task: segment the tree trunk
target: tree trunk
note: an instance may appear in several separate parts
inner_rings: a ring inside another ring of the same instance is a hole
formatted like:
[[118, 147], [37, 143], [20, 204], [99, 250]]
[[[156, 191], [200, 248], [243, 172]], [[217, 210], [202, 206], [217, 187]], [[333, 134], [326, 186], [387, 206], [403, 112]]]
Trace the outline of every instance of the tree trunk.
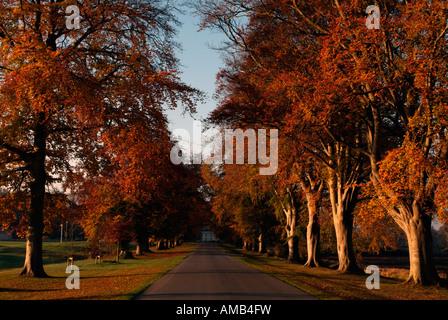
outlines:
[[298, 167], [299, 171], [301, 174], [299, 180], [302, 190], [306, 196], [309, 220], [307, 228], [307, 260], [304, 266], [311, 267], [319, 267], [320, 251], [320, 224], [318, 210], [318, 202], [320, 199], [323, 184], [318, 175], [315, 167]]
[[46, 176], [45, 167], [46, 145], [46, 134], [45, 127], [43, 123], [44, 119], [44, 115], [40, 114], [39, 119], [40, 122], [36, 127], [34, 139], [35, 150], [31, 157], [30, 166], [30, 173], [32, 178], [31, 187], [31, 199], [30, 212], [26, 240], [26, 249], [24, 265], [20, 275], [34, 277], [48, 277], [43, 268], [42, 249], [42, 238], [44, 226], [43, 218]]
[[344, 189], [341, 183], [335, 175], [331, 175], [328, 182], [333, 219], [337, 243], [337, 249], [339, 264], [338, 271], [345, 273], [360, 273], [361, 271], [357, 264], [353, 248], [352, 236], [353, 228], [353, 211], [357, 201], [357, 197], [358, 187], [348, 187]]
[[283, 205], [283, 197], [276, 190], [275, 192], [278, 197], [283, 211], [285, 215], [286, 221], [285, 226], [286, 236], [286, 240], [288, 247], [288, 255], [287, 260], [290, 262], [297, 261], [299, 260], [298, 247], [298, 239], [295, 235], [296, 221], [296, 210], [294, 198], [293, 193], [289, 188], [286, 188], [287, 199], [288, 201]]
[[308, 202], [308, 212], [309, 220], [307, 228], [307, 261], [304, 266], [311, 267], [319, 267], [320, 251], [320, 224], [319, 220], [318, 211], [315, 199], [309, 197]]
[[42, 250], [42, 228], [35, 225], [34, 226], [30, 225], [28, 228], [26, 238], [26, 247], [25, 260], [23, 268], [21, 271], [20, 275], [25, 276], [40, 278], [48, 277], [43, 267]]
[[361, 272], [357, 264], [355, 255], [354, 253], [352, 240], [353, 220], [351, 214], [347, 214], [347, 213], [343, 211], [333, 215], [333, 218], [337, 241], [337, 249], [339, 264], [338, 271], [345, 273], [354, 273]]
[[116, 261], [119, 262], [120, 256], [120, 241], [117, 241], [116, 254]]
[[[440, 278], [437, 272], [433, 254], [433, 249], [431, 229], [432, 215], [425, 212], [419, 204], [417, 200], [414, 200], [412, 206], [402, 203], [392, 208], [385, 206], [389, 214], [404, 232], [405, 232], [408, 244], [410, 268], [407, 282], [412, 282], [415, 284], [428, 285], [440, 283]], [[372, 156], [371, 163], [372, 168], [371, 179], [376, 190], [381, 190], [380, 183], [380, 178], [379, 171], [374, 158]], [[384, 196], [380, 195], [379, 199], [385, 202]]]
[[151, 251], [149, 247], [149, 236], [143, 235], [139, 236], [137, 238], [136, 256], [139, 256], [144, 254], [145, 253], [150, 253]]
[[140, 228], [137, 232], [137, 239], [136, 256], [139, 256], [144, 254], [145, 253], [149, 253], [151, 252], [149, 244], [149, 234], [144, 228]]
[[259, 241], [258, 244], [259, 244], [258, 248], [258, 252], [261, 253], [265, 253], [266, 251], [265, 244], [263, 239], [263, 235], [261, 234], [260, 233], [258, 240]]
[[290, 262], [295, 262], [299, 261], [298, 246], [298, 239], [293, 234], [289, 236], [288, 237], [287, 243], [288, 245], [288, 256], [287, 260]]
[[165, 245], [165, 241], [163, 240], [158, 240], [157, 245], [157, 250], [165, 250], [167, 249]]
[[438, 275], [433, 255], [431, 227], [431, 216], [421, 212], [421, 210], [418, 206], [414, 206], [412, 218], [405, 221], [404, 228], [408, 243], [410, 265], [409, 276], [406, 282], [413, 282], [414, 284], [431, 285], [440, 282], [440, 278]]
[[289, 206], [289, 208], [285, 211], [286, 219], [286, 224], [285, 228], [287, 237], [288, 251], [288, 256], [287, 260], [290, 262], [295, 262], [299, 260], [298, 251], [298, 240], [296, 236], [295, 237], [296, 217], [296, 210], [293, 206]]

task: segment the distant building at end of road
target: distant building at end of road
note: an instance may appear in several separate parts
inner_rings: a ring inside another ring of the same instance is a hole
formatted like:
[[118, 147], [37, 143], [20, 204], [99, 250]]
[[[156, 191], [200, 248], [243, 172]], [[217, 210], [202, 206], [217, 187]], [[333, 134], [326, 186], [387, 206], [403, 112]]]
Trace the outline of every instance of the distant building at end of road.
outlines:
[[218, 237], [217, 239], [213, 231], [209, 230], [209, 226], [205, 227], [201, 230], [201, 241], [203, 242], [207, 242], [218, 241]]

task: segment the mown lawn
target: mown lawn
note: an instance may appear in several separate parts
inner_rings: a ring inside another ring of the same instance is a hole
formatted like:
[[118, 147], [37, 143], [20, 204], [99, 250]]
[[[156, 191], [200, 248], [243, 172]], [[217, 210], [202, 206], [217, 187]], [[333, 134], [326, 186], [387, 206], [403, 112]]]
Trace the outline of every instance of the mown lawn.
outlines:
[[[87, 243], [86, 241], [73, 241], [73, 243], [69, 242], [49, 241], [43, 241], [43, 256], [44, 264], [50, 264], [54, 263], [65, 262], [68, 256], [72, 255], [79, 256], [87, 256], [88, 254], [86, 247]], [[12, 268], [18, 268], [23, 266], [26, 244], [25, 240], [14, 240], [10, 241], [0, 241], [0, 270]]]
[[323, 267], [319, 268], [308, 268], [300, 264], [290, 263], [284, 260], [238, 249], [228, 246], [222, 246], [227, 250], [235, 252], [239, 254], [236, 259], [263, 272], [267, 273], [304, 291], [320, 299], [329, 300], [356, 300], [360, 299], [377, 300], [448, 300], [448, 288], [437, 286], [424, 287], [406, 284], [402, 280], [395, 278], [380, 277], [380, 289], [376, 289], [368, 290], [365, 284], [368, 274], [364, 275], [342, 274], [335, 270]]
[[[91, 300], [98, 300], [131, 299], [152, 283], [178, 264], [193, 251], [197, 244], [193, 243], [184, 243], [183, 245], [166, 251], [156, 252], [132, 259], [122, 259], [117, 263], [110, 260], [97, 265], [93, 259], [78, 260], [74, 263], [80, 269], [80, 289], [67, 290], [65, 283], [68, 276], [65, 272], [67, 264], [64, 257], [64, 262], [45, 264], [45, 270], [50, 277], [42, 279], [19, 277], [20, 268], [11, 268], [0, 270], [0, 300], [63, 300], [68, 299]], [[23, 255], [19, 261], [19, 256], [14, 249], [15, 244], [7, 250], [4, 242], [0, 242], [0, 260], [3, 266], [19, 262], [23, 265]], [[50, 254], [48, 260], [53, 256], [58, 260], [58, 249]], [[52, 244], [44, 246], [49, 254], [52, 245], [57, 244]], [[80, 250], [83, 244], [79, 243]], [[3, 260], [6, 255], [7, 259]]]

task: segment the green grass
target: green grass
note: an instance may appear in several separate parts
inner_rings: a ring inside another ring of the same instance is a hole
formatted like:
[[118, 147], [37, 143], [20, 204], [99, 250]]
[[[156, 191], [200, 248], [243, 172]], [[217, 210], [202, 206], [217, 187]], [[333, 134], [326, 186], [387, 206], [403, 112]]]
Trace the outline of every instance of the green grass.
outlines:
[[[74, 300], [98, 300], [131, 299], [182, 261], [194, 250], [197, 244], [193, 243], [186, 243], [181, 246], [164, 251], [156, 252], [132, 259], [120, 259], [120, 263], [104, 260], [102, 264], [95, 264], [94, 259], [75, 260], [75, 265], [79, 267], [80, 273], [80, 289], [68, 290], [65, 285], [66, 280], [69, 275], [65, 273], [66, 267], [65, 248], [58, 243], [44, 243], [44, 249], [49, 259], [60, 259], [64, 262], [45, 264], [44, 269], [50, 277], [41, 279], [22, 277], [18, 276], [24, 259], [18, 253], [21, 245], [13, 241], [9, 243], [0, 242], [0, 260], [7, 256], [10, 264], [17, 264], [21, 266], [0, 270], [0, 300], [63, 300], [67, 299]], [[77, 243], [79, 252], [83, 251], [83, 243]]]
[[256, 253], [234, 248], [225, 244], [223, 248], [238, 254], [235, 258], [240, 261], [263, 272], [267, 273], [308, 293], [320, 299], [327, 300], [448, 300], [448, 287], [432, 286], [425, 287], [406, 284], [401, 280], [396, 278], [380, 277], [380, 290], [368, 290], [365, 285], [367, 274], [342, 274], [335, 270], [323, 267], [317, 268], [308, 268], [300, 264], [292, 263], [288, 263], [287, 260], [270, 257]]
[[[61, 262], [65, 262], [67, 260], [67, 256], [71, 255], [72, 253], [76, 256], [87, 256], [86, 241], [74, 241], [73, 244], [66, 242], [61, 243], [58, 241], [43, 241], [43, 258], [44, 264], [49, 264]], [[18, 268], [23, 266], [26, 246], [25, 240], [14, 240], [10, 241], [0, 241], [0, 270], [12, 268]]]

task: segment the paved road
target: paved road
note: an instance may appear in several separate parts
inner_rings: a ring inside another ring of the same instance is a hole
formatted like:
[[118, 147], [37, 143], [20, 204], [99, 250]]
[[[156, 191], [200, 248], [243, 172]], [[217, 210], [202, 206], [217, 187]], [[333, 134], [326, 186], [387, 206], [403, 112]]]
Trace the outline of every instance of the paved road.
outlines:
[[213, 243], [201, 243], [195, 251], [180, 264], [150, 286], [135, 299], [144, 300], [306, 300], [316, 299], [316, 298], [269, 275], [265, 274], [234, 259], [231, 254], [224, 251]]

